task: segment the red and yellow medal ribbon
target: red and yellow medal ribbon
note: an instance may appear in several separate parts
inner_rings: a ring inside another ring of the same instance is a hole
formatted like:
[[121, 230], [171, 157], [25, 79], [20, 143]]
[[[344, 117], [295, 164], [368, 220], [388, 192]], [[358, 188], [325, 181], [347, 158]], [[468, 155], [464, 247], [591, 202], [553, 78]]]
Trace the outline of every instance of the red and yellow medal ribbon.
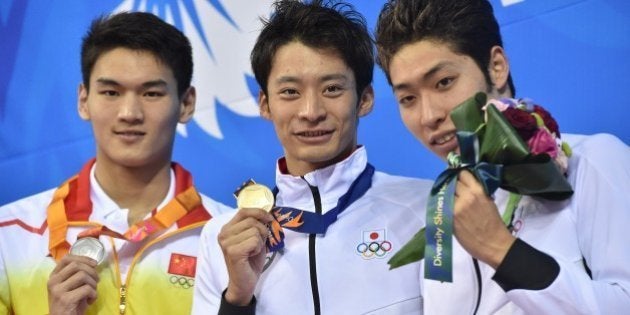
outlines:
[[57, 261], [63, 257], [69, 252], [70, 246], [66, 240], [66, 236], [68, 228], [68, 221], [66, 215], [64, 200], [68, 196], [70, 189], [70, 182], [76, 180], [78, 176], [73, 176], [72, 178], [62, 184], [54, 193], [52, 201], [47, 210], [48, 213], [47, 220], [50, 232], [49, 233], [49, 249], [52, 256]]
[[[130, 227], [125, 233], [121, 234], [101, 225], [89, 229], [80, 233], [79, 238], [89, 236], [96, 237], [106, 235], [134, 242], [138, 242], [153, 234], [163, 230], [178, 222], [179, 227], [209, 219], [210, 215], [202, 205], [201, 197], [193, 185], [191, 174], [177, 163], [173, 163], [176, 180], [176, 196], [151, 217]], [[47, 222], [50, 230], [49, 237], [49, 252], [57, 262], [69, 252], [70, 246], [66, 239], [69, 223], [74, 218], [68, 218], [68, 214], [87, 221], [92, 210], [92, 206], [89, 195], [89, 176], [90, 170], [95, 161], [94, 158], [86, 164], [78, 175], [74, 176], [60, 186], [55, 192], [52, 200], [47, 210]], [[72, 210], [68, 207], [77, 207]]]
[[123, 235], [104, 226], [100, 226], [88, 229], [79, 234], [78, 238], [91, 236], [97, 238], [101, 235], [105, 235], [133, 242], [139, 242], [151, 235], [169, 227], [201, 204], [201, 199], [194, 186], [191, 186], [183, 192], [177, 195], [153, 216], [133, 225]]

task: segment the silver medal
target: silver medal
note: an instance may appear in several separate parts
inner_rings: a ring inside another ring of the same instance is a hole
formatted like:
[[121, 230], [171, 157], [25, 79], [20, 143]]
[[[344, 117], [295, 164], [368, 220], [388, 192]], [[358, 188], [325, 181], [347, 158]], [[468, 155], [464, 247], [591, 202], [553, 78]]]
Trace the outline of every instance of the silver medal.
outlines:
[[79, 256], [83, 256], [94, 259], [99, 265], [104, 258], [105, 250], [104, 245], [97, 239], [93, 237], [84, 237], [79, 239], [74, 243], [70, 249], [70, 254]]

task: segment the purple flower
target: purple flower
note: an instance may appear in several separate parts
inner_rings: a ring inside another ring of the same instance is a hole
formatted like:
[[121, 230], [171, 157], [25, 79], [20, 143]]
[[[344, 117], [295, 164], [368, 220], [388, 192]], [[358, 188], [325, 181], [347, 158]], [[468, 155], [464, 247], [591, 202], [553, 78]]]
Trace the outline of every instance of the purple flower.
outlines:
[[518, 100], [518, 107], [526, 111], [532, 113], [530, 112], [534, 111], [534, 105], [535, 107], [533, 100], [528, 98], [522, 98]]
[[506, 104], [511, 107], [516, 107], [518, 105], [517, 100], [516, 100], [512, 98], [500, 98], [499, 101], [505, 104]]

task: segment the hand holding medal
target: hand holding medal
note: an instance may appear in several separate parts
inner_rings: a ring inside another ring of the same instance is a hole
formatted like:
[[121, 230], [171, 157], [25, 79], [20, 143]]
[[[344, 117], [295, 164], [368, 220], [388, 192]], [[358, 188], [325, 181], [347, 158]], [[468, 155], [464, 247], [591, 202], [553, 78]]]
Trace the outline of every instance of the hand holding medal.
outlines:
[[230, 304], [244, 306], [251, 302], [256, 284], [263, 271], [269, 247], [270, 233], [270, 226], [276, 221], [270, 212], [274, 205], [274, 195], [267, 187], [257, 184], [253, 180], [248, 180], [235, 191], [234, 195], [237, 200], [238, 210], [227, 223], [223, 224], [217, 236], [218, 243], [223, 253], [229, 277], [225, 298]]
[[[250, 208], [262, 209], [273, 214], [272, 210], [275, 204], [275, 198], [273, 193], [268, 187], [256, 183], [250, 179], [235, 191], [234, 195], [237, 199], [237, 206], [239, 209]], [[268, 226], [268, 233], [266, 241], [266, 247], [269, 252], [274, 252], [283, 247], [283, 234], [282, 229], [278, 221], [274, 220]]]
[[71, 310], [75, 310], [74, 314], [84, 314], [88, 306], [93, 304], [97, 298], [97, 287], [99, 282], [98, 265], [104, 260], [105, 254], [105, 249], [103, 245], [97, 238], [91, 237], [83, 237], [78, 239], [69, 250], [69, 255], [66, 255], [59, 260], [50, 275], [47, 284], [48, 292], [49, 310], [50, 314], [68, 314]]

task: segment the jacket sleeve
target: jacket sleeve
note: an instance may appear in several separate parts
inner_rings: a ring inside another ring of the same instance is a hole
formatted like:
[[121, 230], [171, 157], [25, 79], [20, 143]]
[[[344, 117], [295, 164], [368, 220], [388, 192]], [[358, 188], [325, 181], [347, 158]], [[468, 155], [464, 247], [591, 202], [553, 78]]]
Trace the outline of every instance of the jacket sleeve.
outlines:
[[0, 251], [0, 315], [5, 315], [9, 314], [10, 308], [11, 310], [9, 285], [5, 267], [4, 259]]
[[256, 307], [256, 300], [253, 296], [251, 303], [245, 306], [238, 306], [230, 304], [225, 298], [225, 293], [227, 289], [223, 291], [220, 308], [218, 314], [221, 315], [254, 315]]
[[507, 289], [507, 296], [528, 314], [622, 314], [630, 310], [630, 247], [627, 242], [628, 237], [626, 233], [630, 222], [630, 148], [612, 135], [596, 135], [581, 139], [574, 150], [575, 155], [571, 160], [569, 166], [569, 180], [574, 188], [574, 194], [570, 202], [570, 208], [563, 211], [572, 211], [575, 229], [569, 233], [577, 233], [578, 245], [586, 266], [591, 272], [590, 277], [581, 261], [577, 263], [558, 256], [552, 257], [560, 268], [556, 276], [546, 287], [536, 289], [515, 285]]
[[221, 215], [212, 219], [207, 223], [202, 232], [199, 247], [192, 310], [192, 314], [218, 314], [222, 298], [222, 292], [227, 286], [227, 271], [222, 252], [217, 240], [218, 231], [220, 230], [225, 215]]

